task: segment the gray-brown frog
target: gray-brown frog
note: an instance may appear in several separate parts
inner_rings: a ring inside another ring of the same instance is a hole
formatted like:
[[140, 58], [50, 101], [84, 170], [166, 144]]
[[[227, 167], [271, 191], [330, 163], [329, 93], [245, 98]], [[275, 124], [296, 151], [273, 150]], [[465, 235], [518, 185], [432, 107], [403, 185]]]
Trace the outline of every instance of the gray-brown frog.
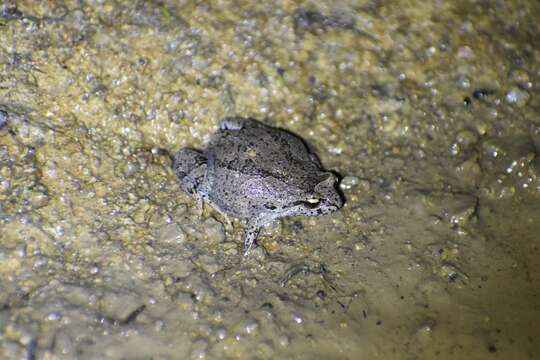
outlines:
[[202, 152], [187, 148], [182, 149], [176, 154], [173, 167], [183, 190], [199, 199], [209, 203], [223, 214], [237, 217], [246, 221], [244, 248], [244, 255], [247, 255], [258, 235], [261, 228], [279, 218], [291, 216], [317, 216], [333, 212], [342, 207], [343, 201], [336, 188], [337, 178], [333, 173], [323, 170], [317, 157], [310, 152], [302, 140], [289, 132], [265, 125], [253, 119], [236, 117], [230, 117], [223, 120], [218, 131], [212, 137], [206, 150]]

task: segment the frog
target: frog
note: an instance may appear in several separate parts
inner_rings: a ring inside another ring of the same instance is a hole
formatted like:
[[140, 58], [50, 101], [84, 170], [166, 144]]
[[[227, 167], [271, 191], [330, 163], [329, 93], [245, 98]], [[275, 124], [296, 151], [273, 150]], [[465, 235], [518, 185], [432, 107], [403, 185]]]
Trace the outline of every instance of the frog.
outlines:
[[289, 131], [267, 125], [255, 119], [235, 116], [224, 118], [204, 150], [189, 148], [183, 148], [174, 155], [173, 169], [182, 190], [195, 198], [201, 203], [207, 203], [227, 218], [232, 217], [238, 218], [245, 224], [244, 239], [244, 256], [248, 255], [263, 228], [282, 218], [297, 216], [321, 216], [337, 211], [343, 206], [344, 201], [337, 187], [338, 178], [334, 172], [324, 170], [319, 159], [303, 140]]

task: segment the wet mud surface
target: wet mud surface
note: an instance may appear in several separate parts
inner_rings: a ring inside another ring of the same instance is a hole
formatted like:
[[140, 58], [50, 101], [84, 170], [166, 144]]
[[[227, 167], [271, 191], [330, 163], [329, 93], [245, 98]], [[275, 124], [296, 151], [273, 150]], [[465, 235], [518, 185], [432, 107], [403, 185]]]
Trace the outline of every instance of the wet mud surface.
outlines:
[[[540, 357], [540, 224], [540, 3], [529, 1], [386, 2], [382, 1], [274, 2], [106, 1], [5, 1], [0, 6], [0, 359], [29, 359], [359, 359], [535, 359]], [[346, 204], [340, 211], [324, 217], [286, 219], [265, 230], [249, 257], [242, 257], [243, 224], [234, 220], [232, 226], [208, 206], [200, 214], [195, 201], [181, 191], [171, 168], [171, 154], [184, 147], [203, 148], [224, 116], [250, 116], [273, 126], [288, 129], [311, 143], [327, 169], [339, 172]]]

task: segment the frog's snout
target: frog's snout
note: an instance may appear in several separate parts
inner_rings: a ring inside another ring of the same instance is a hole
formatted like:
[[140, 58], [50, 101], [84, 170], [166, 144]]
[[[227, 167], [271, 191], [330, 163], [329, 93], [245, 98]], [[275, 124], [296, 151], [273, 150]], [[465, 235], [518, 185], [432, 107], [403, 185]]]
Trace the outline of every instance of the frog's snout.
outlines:
[[319, 209], [324, 209], [324, 213], [332, 212], [337, 210], [343, 206], [343, 199], [337, 188], [338, 179], [333, 173], [329, 173], [327, 178], [315, 187], [315, 191], [317, 194], [317, 204], [316, 204]]

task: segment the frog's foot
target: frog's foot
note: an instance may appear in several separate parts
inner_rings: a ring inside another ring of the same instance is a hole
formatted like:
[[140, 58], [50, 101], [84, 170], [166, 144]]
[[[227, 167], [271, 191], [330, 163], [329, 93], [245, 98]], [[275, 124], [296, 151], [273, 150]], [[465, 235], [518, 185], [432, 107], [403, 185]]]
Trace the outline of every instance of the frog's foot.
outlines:
[[239, 130], [243, 128], [245, 123], [246, 118], [238, 117], [227, 117], [222, 120], [222, 121], [220, 125], [220, 129], [223, 130]]

